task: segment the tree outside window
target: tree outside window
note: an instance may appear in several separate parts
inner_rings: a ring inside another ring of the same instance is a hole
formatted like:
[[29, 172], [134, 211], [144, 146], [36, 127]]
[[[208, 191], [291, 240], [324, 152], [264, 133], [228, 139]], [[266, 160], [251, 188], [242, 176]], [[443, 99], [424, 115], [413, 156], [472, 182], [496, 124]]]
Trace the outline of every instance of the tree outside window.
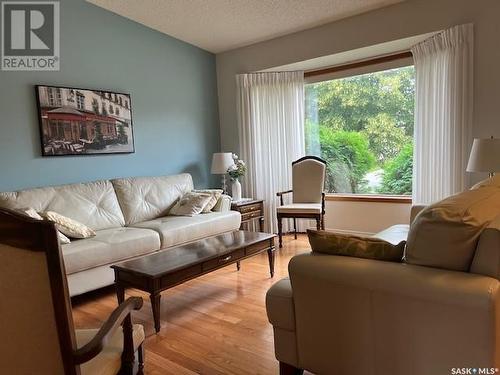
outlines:
[[305, 126], [306, 153], [323, 157], [328, 163], [326, 187], [329, 192], [346, 193], [361, 193], [411, 195], [413, 156], [413, 136], [415, 81], [413, 65], [389, 70], [307, 84], [305, 88], [305, 107], [306, 111]]

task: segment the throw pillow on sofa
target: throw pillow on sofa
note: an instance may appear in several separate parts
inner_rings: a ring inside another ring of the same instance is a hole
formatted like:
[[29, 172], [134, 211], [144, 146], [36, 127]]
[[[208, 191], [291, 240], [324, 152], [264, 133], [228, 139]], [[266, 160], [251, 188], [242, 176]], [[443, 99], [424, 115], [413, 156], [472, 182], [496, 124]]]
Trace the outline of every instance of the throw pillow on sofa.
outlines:
[[211, 199], [210, 200], [205, 207], [202, 212], [205, 213], [211, 212], [212, 210], [216, 205], [219, 199], [221, 198], [223, 191], [222, 189], [204, 189], [202, 190], [193, 190], [194, 193], [210, 194], [211, 195]]
[[[24, 208], [20, 209], [15, 210], [24, 215], [37, 220], [44, 220], [42, 216], [36, 212], [36, 210], [32, 208]], [[58, 230], [57, 232], [60, 244], [68, 244], [71, 242], [70, 239]]]
[[500, 186], [493, 180], [486, 180], [470, 190], [452, 196], [428, 206], [417, 215], [410, 228], [405, 257], [407, 263], [441, 268], [460, 271], [468, 271], [471, 265], [481, 233], [497, 216], [500, 211]]
[[73, 238], [81, 239], [93, 237], [96, 235], [95, 231], [83, 224], [73, 219], [64, 216], [53, 211], [42, 212], [41, 214], [44, 218], [51, 221], [55, 223], [58, 230], [68, 237]]
[[170, 211], [168, 214], [178, 216], [194, 216], [200, 214], [204, 209], [206, 205], [210, 202], [212, 198], [211, 194], [198, 193], [192, 192], [188, 192], [182, 196]]
[[374, 237], [349, 235], [325, 231], [311, 230], [307, 230], [309, 241], [313, 252], [317, 252], [326, 254], [356, 257], [386, 261], [401, 262], [403, 256], [405, 245], [405, 241], [401, 241], [397, 244], [389, 242], [385, 240]]

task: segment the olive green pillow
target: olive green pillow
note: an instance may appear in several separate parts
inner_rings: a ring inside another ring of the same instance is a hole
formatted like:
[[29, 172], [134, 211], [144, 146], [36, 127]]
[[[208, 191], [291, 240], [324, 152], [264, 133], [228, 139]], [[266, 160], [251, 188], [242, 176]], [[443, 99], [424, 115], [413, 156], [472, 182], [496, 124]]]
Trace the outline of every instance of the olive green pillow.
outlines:
[[310, 244], [313, 252], [335, 255], [347, 256], [387, 261], [400, 262], [402, 261], [406, 241], [402, 241], [397, 244], [393, 244], [381, 239], [369, 236], [360, 236], [343, 234], [325, 231], [311, 230], [307, 230]]

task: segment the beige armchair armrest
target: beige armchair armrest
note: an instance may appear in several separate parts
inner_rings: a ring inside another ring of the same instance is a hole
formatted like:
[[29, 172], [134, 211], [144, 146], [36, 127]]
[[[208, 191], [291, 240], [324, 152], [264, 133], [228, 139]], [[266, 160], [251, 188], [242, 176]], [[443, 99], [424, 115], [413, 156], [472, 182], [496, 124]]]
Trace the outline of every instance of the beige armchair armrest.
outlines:
[[[348, 373], [407, 374], [408, 363], [416, 364], [411, 370], [416, 374], [445, 374], [453, 367], [474, 367], [473, 363], [480, 363], [486, 367], [498, 367], [498, 325], [500, 321], [500, 282], [494, 278], [471, 274], [428, 267], [339, 256], [303, 254], [293, 257], [288, 266], [293, 291], [296, 325], [296, 346], [298, 350], [299, 368], [313, 368], [315, 373], [334, 374], [349, 368]], [[393, 358], [405, 358], [402, 362], [396, 364]], [[280, 341], [280, 345], [285, 345], [289, 341]], [[340, 348], [337, 352], [331, 348]]]
[[212, 210], [212, 211], [217, 212], [227, 212], [231, 210], [231, 205], [232, 199], [229, 195], [223, 194], [222, 194], [218, 201]]
[[292, 289], [289, 278], [284, 278], [273, 285], [268, 291], [266, 295], [266, 308], [269, 321], [273, 326], [275, 342], [275, 354], [277, 359], [283, 362], [291, 365], [298, 366], [297, 341], [295, 332], [296, 328], [295, 313]]
[[289, 278], [284, 278], [273, 285], [266, 294], [266, 308], [269, 321], [273, 326], [292, 331], [295, 331], [295, 315], [293, 301], [293, 295], [290, 280]]
[[427, 206], [425, 205], [414, 205], [411, 207], [410, 218], [410, 224], [414, 221], [415, 217]]

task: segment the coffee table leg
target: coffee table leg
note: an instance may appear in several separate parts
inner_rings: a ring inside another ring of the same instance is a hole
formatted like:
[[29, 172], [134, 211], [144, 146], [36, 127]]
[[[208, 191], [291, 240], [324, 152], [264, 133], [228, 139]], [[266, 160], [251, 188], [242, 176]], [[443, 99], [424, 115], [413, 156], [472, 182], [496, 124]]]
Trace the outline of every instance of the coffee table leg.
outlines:
[[115, 288], [117, 296], [118, 304], [120, 304], [124, 302], [125, 298], [125, 290], [124, 286], [122, 286], [118, 280], [117, 274], [115, 271]]
[[271, 277], [275, 276], [274, 275], [274, 271], [275, 253], [275, 247], [272, 247], [267, 250], [269, 263], [270, 273]]
[[160, 332], [160, 304], [161, 294], [159, 293], [154, 293], [150, 295], [150, 297], [151, 303], [154, 321], [154, 324], [156, 333]]

